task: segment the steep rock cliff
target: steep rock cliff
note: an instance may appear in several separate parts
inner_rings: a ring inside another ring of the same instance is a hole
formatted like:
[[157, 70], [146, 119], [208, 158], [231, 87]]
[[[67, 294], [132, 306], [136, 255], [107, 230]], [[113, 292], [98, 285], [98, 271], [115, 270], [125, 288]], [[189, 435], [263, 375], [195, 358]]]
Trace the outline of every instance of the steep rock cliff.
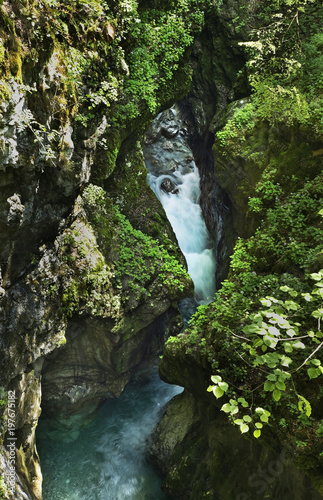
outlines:
[[[154, 4], [144, 6], [134, 2], [51, 2], [5, 1], [1, 3], [0, 38], [0, 120], [1, 164], [0, 168], [1, 280], [1, 386], [15, 393], [15, 460], [18, 477], [12, 493], [3, 485], [1, 494], [9, 498], [41, 498], [41, 473], [35, 443], [35, 433], [41, 405], [47, 415], [56, 414], [58, 428], [75, 431], [93, 411], [101, 399], [118, 396], [140, 363], [161, 352], [165, 334], [179, 332], [181, 322], [176, 305], [177, 300], [192, 293], [192, 283], [185, 270], [185, 263], [164, 212], [147, 185], [140, 140], [151, 119], [158, 110], [184, 95], [190, 86], [189, 48], [203, 21], [201, 11], [169, 4], [158, 10]], [[3, 474], [10, 471], [7, 432], [1, 440]], [[4, 414], [4, 433], [9, 423]]]

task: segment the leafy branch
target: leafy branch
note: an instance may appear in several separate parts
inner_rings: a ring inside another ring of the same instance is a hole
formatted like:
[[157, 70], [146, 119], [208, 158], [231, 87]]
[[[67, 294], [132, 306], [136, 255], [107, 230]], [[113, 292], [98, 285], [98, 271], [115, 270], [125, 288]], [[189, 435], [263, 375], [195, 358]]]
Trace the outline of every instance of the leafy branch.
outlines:
[[[273, 400], [277, 403], [285, 393], [293, 391], [298, 400], [298, 411], [309, 417], [312, 412], [311, 404], [303, 395], [298, 393], [292, 376], [300, 371], [304, 366], [308, 367], [306, 373], [309, 380], [323, 376], [323, 367], [318, 357], [323, 345], [321, 328], [323, 288], [323, 269], [316, 273], [311, 273], [311, 278], [315, 281], [315, 285], [311, 293], [299, 293], [288, 286], [281, 286], [280, 290], [291, 297], [283, 300], [268, 296], [259, 300], [263, 308], [249, 315], [246, 325], [242, 328], [243, 336], [230, 331], [234, 338], [242, 340], [241, 349], [249, 355], [248, 360], [238, 351], [239, 358], [252, 369], [257, 369], [258, 373], [265, 373], [265, 378], [257, 387], [243, 391], [245, 397], [237, 397], [237, 392], [231, 389], [228, 382], [224, 381], [220, 375], [215, 375], [210, 378], [213, 383], [207, 390], [213, 393], [218, 400], [225, 394], [234, 396], [220, 408], [230, 417], [234, 424], [239, 426], [241, 433], [247, 433], [252, 425], [254, 429], [253, 436], [259, 439], [263, 425], [267, 423], [271, 413], [268, 409], [258, 407], [254, 410], [246, 398], [253, 399], [253, 394], [261, 388], [261, 394], [271, 393]], [[302, 326], [297, 320], [296, 315], [300, 312], [317, 320], [317, 329], [308, 331], [303, 335], [299, 335]], [[305, 359], [295, 369], [290, 369], [291, 365], [299, 360], [301, 350], [306, 354]], [[308, 310], [303, 306], [304, 302], [312, 307]]]

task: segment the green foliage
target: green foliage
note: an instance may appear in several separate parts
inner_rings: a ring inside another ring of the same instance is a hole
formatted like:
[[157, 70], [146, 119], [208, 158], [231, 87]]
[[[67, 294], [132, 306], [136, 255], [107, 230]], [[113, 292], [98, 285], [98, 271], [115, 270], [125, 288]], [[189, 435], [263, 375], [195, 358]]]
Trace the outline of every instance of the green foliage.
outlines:
[[[302, 378], [307, 376], [311, 380], [323, 375], [323, 367], [321, 363], [323, 340], [323, 334], [320, 329], [323, 316], [322, 300], [323, 296], [323, 269], [317, 273], [312, 273], [311, 277], [315, 282], [315, 286], [311, 292], [301, 293], [286, 285], [280, 287], [280, 291], [289, 297], [280, 299], [270, 296], [260, 299], [261, 307], [256, 312], [246, 315], [240, 335], [230, 331], [233, 337], [242, 341], [240, 347], [240, 359], [250, 367], [260, 368], [258, 380], [261, 376], [263, 381], [261, 391], [264, 395], [271, 394], [274, 402], [278, 403], [284, 395], [294, 393], [298, 401], [297, 407], [300, 414], [298, 418], [302, 427], [311, 425], [309, 418], [312, 412], [311, 404], [303, 395], [298, 393], [296, 388], [298, 372], [302, 371]], [[255, 428], [254, 435], [257, 439], [261, 434], [262, 423], [267, 423], [270, 412], [261, 408], [252, 409], [252, 403], [260, 386], [255, 388], [243, 391], [243, 397], [231, 398], [229, 402], [223, 405], [221, 410], [230, 415], [234, 424], [239, 425], [242, 433], [248, 432], [251, 422]], [[210, 377], [214, 385], [207, 388], [218, 398], [222, 397], [229, 389], [229, 384], [223, 381], [221, 375]], [[257, 419], [260, 415], [261, 426], [257, 425]], [[249, 412], [245, 414], [245, 409], [250, 407]], [[236, 420], [235, 415], [242, 416]], [[309, 330], [310, 325], [314, 328]]]
[[131, 26], [131, 36], [134, 46], [127, 61], [129, 65], [129, 75], [125, 78], [124, 91], [126, 97], [130, 97], [127, 104], [127, 114], [134, 118], [140, 113], [140, 103], [144, 100], [150, 112], [155, 113], [159, 106], [158, 90], [167, 87], [168, 83], [173, 77], [178, 68], [187, 48], [191, 46], [194, 39], [193, 33], [200, 30], [204, 22], [203, 3], [200, 7], [199, 2], [191, 0], [176, 3], [172, 11], [153, 9], [137, 13], [136, 5], [133, 10], [134, 22]]
[[119, 283], [121, 284], [126, 282], [129, 288], [137, 293], [137, 299], [145, 298], [148, 292], [144, 287], [145, 283], [150, 282], [155, 278], [157, 274], [163, 285], [167, 287], [179, 290], [184, 291], [187, 272], [179, 262], [172, 256], [168, 253], [166, 249], [155, 240], [140, 231], [133, 228], [128, 220], [115, 208], [115, 219], [121, 229], [119, 233], [120, 243], [120, 247], [118, 259], [115, 263], [115, 276]]
[[121, 313], [120, 306], [124, 306], [126, 310], [133, 310], [144, 302], [151, 300], [152, 292], [160, 294], [166, 292], [171, 297], [178, 297], [179, 292], [185, 293], [190, 282], [186, 270], [158, 241], [134, 228], [126, 217], [114, 206], [101, 187], [91, 184], [85, 188], [82, 197], [82, 205], [92, 226], [85, 220], [74, 225], [64, 233], [61, 247], [62, 259], [70, 269], [67, 274], [72, 274], [70, 284], [62, 293], [64, 308], [69, 316], [81, 310], [92, 315], [117, 318]]
[[238, 240], [232, 259], [232, 268], [236, 273], [253, 270], [287, 270], [292, 266], [299, 266], [303, 268], [310, 268], [316, 260], [320, 259], [320, 253], [323, 249], [322, 240], [323, 236], [318, 213], [321, 203], [321, 197], [323, 193], [323, 185], [321, 175], [312, 181], [305, 183], [303, 188], [287, 196], [283, 193], [281, 185], [278, 181], [275, 170], [264, 171], [262, 179], [256, 186], [256, 193], [258, 194], [257, 207], [261, 208], [270, 203], [273, 207], [266, 210], [266, 218], [256, 231], [254, 236], [248, 240]]
[[271, 125], [275, 125], [279, 123], [283, 123], [289, 126], [296, 124], [304, 124], [310, 119], [309, 106], [306, 97], [296, 87], [286, 88], [270, 80], [259, 80], [253, 82], [253, 89], [255, 93], [254, 98], [254, 102], [257, 109], [256, 115], [259, 119], [268, 121]]
[[[245, 142], [245, 134], [248, 130], [252, 130], [255, 124], [255, 114], [254, 105], [250, 102], [246, 103], [246, 104], [242, 102], [242, 106], [236, 109], [232, 117], [226, 123], [223, 129], [217, 133], [217, 138], [219, 139], [221, 147], [227, 147], [232, 141], [236, 141]], [[242, 130], [244, 131], [242, 135]]]
[[239, 44], [244, 47], [248, 59], [246, 67], [249, 75], [249, 81], [252, 91], [251, 100], [246, 106], [246, 116], [249, 115], [249, 119], [241, 123], [240, 119], [242, 110], [238, 109], [222, 130], [217, 133], [220, 146], [228, 148], [233, 140], [240, 144], [245, 141], [245, 137], [258, 121], [266, 121], [272, 126], [282, 125], [286, 126], [305, 125], [312, 128], [313, 132], [319, 136], [323, 133], [322, 78], [323, 71], [322, 38], [321, 27], [323, 19], [322, 8], [314, 2], [301, 0], [297, 1], [268, 2], [267, 7], [258, 15], [261, 21], [256, 28], [250, 31], [250, 40]]

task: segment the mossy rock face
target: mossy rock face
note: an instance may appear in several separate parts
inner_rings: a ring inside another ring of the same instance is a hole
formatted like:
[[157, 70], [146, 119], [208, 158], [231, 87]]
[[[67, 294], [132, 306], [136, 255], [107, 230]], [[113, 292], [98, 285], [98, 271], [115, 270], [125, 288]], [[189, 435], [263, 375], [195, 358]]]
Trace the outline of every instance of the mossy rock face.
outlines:
[[[312, 178], [320, 173], [321, 165], [321, 157], [314, 152], [319, 151], [322, 143], [318, 138], [312, 137], [308, 131], [298, 127], [287, 127], [283, 125], [271, 126], [267, 123], [257, 119], [248, 101], [240, 100], [230, 105], [224, 115], [216, 118], [217, 127], [222, 126], [222, 130], [216, 139], [213, 148], [215, 177], [221, 188], [228, 194], [233, 211], [234, 229], [236, 236], [247, 237], [253, 234], [260, 221], [260, 210], [253, 210], [249, 202], [251, 198], [259, 197], [263, 199], [264, 208], [270, 207], [279, 191], [279, 185], [287, 193], [294, 191], [304, 184], [305, 180]], [[238, 109], [240, 114], [235, 114]]]
[[46, 271], [56, 275], [56, 282], [50, 286], [49, 300], [61, 300], [61, 315], [67, 319], [66, 343], [49, 356], [43, 372], [43, 390], [44, 410], [62, 422], [79, 414], [85, 417], [95, 409], [100, 398], [118, 397], [136, 369], [148, 358], [161, 352], [167, 330], [173, 334], [177, 334], [182, 324], [178, 320], [178, 311], [173, 302], [192, 293], [192, 283], [185, 270], [156, 240], [133, 228], [130, 223], [119, 211], [99, 186], [89, 185], [78, 200], [68, 226], [56, 241], [57, 268]]
[[117, 166], [113, 174], [105, 184], [109, 195], [120, 210], [129, 220], [134, 228], [139, 230], [157, 240], [162, 245], [164, 245], [168, 252], [176, 258], [180, 263], [186, 267], [186, 263], [181, 251], [178, 247], [177, 240], [163, 208], [161, 204], [149, 186], [147, 180], [147, 172], [140, 143], [138, 142], [132, 151], [127, 153], [127, 148], [121, 152], [117, 162]]

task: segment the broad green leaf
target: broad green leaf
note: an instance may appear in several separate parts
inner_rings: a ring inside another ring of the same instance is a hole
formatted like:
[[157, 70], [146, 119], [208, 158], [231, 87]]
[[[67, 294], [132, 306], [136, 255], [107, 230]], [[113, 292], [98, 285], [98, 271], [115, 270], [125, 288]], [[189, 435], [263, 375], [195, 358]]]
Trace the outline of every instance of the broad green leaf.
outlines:
[[277, 322], [279, 327], [285, 329], [286, 329], [290, 328], [290, 323], [285, 319], [280, 317]]
[[273, 349], [275, 348], [277, 344], [277, 340], [268, 335], [265, 335], [264, 338], [264, 343], [269, 347]]
[[252, 420], [250, 416], [246, 415], [244, 415], [243, 418], [244, 422], [250, 423], [251, 421], [252, 423]]
[[275, 385], [276, 385], [277, 389], [281, 390], [279, 391], [284, 391], [286, 388], [285, 384], [283, 382], [279, 381], [277, 381]]
[[293, 348], [304, 349], [305, 347], [304, 343], [303, 342], [297, 341], [298, 342], [293, 342]]
[[321, 361], [318, 359], [312, 359], [311, 362], [314, 366], [319, 366], [321, 365]]
[[267, 376], [267, 380], [275, 382], [277, 380], [277, 376], [274, 374], [270, 374]]
[[308, 293], [303, 293], [302, 295], [307, 302], [310, 302], [312, 299], [311, 295]]
[[267, 391], [273, 391], [275, 388], [275, 384], [270, 381], [267, 380], [264, 385], [264, 390]]
[[218, 385], [225, 393], [228, 389], [228, 384], [225, 382], [219, 382]]
[[280, 289], [281, 291], [288, 292], [290, 289], [290, 287], [289, 287], [285, 285], [286, 286], [281, 286]]
[[262, 324], [263, 316], [259, 313], [255, 313], [250, 316], [250, 318], [255, 324], [256, 322], [258, 326], [261, 326]]
[[281, 396], [281, 391], [277, 389], [273, 391], [273, 398], [277, 403], [280, 400]]
[[271, 335], [278, 336], [280, 335], [280, 331], [275, 327], [270, 327], [269, 326], [268, 331]]
[[242, 424], [240, 427], [241, 434], [242, 433], [247, 433], [249, 430], [249, 426], [246, 424]]
[[260, 420], [263, 422], [267, 423], [268, 421], [268, 416], [264, 414], [260, 415]]
[[222, 381], [222, 377], [221, 377], [217, 375], [215, 376], [211, 376], [211, 381], [215, 384], [217, 384]]
[[310, 404], [308, 400], [304, 397], [298, 394], [299, 400], [298, 405], [299, 411], [303, 412], [305, 407], [306, 416], [308, 417], [311, 415], [312, 409]]
[[321, 369], [312, 367], [307, 370], [307, 371], [309, 378], [312, 379], [317, 378], [321, 373]]
[[238, 397], [238, 402], [240, 402], [243, 407], [248, 407], [249, 405], [249, 403], [244, 399], [246, 398], [241, 397], [239, 399]]
[[317, 273], [314, 273], [310, 274], [311, 278], [316, 281], [320, 281], [321, 280], [323, 276], [322, 276], [321, 272]]
[[284, 355], [282, 355], [281, 360], [281, 365], [285, 367], [288, 367], [289, 365], [292, 361], [292, 359]]
[[243, 424], [243, 420], [241, 419], [238, 419], [234, 420], [234, 423], [237, 425], [242, 425]]
[[[277, 306], [276, 308], [276, 312], [281, 318], [282, 320], [282, 315], [283, 317], [285, 311], [284, 310], [281, 306]], [[281, 303], [283, 302], [281, 301], [280, 301]], [[280, 322], [279, 320], [278, 322]]]
[[213, 391], [213, 387], [215, 386], [210, 386], [207, 388], [207, 392], [212, 392]]
[[257, 429], [258, 430], [255, 430], [253, 434], [255, 438], [259, 439], [257, 438], [259, 438], [261, 434], [261, 430]]
[[255, 425], [256, 428], [261, 429], [263, 426], [264, 425], [260, 422], [256, 422]]
[[323, 309], [320, 309], [316, 310], [312, 312], [312, 316], [317, 319], [318, 319], [323, 316]]
[[224, 392], [220, 387], [217, 386], [213, 388], [213, 392], [217, 399], [223, 396]]
[[250, 324], [252, 325], [246, 325], [246, 326], [242, 328], [242, 331], [247, 334], [252, 333], [258, 333], [259, 329], [260, 330], [259, 326], [255, 324]]
[[294, 311], [298, 310], [300, 306], [296, 303], [295, 302], [290, 300], [286, 300], [285, 302], [285, 306], [287, 310], [291, 310]]
[[225, 412], [226, 413], [231, 413], [232, 407], [229, 403], [224, 404], [221, 408], [221, 410]]
[[272, 303], [271, 300], [263, 298], [264, 299], [260, 299], [261, 304], [266, 307], [270, 307]]
[[293, 352], [293, 348], [290, 342], [284, 342], [284, 348], [286, 353], [289, 353]]

